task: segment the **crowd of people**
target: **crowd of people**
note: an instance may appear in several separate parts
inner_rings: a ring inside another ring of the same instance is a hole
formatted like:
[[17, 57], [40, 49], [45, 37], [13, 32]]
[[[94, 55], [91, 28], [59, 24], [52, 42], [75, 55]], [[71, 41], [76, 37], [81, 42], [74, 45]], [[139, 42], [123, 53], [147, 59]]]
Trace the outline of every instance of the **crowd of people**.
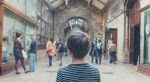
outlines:
[[[81, 82], [79, 81], [86, 82], [101, 82], [100, 75], [100, 74], [97, 68], [94, 67], [88, 63], [84, 61], [85, 56], [89, 53], [89, 54], [91, 57], [91, 63], [94, 63], [94, 59], [96, 64], [101, 64], [101, 61], [103, 53], [102, 44], [101, 40], [96, 38], [94, 41], [90, 41], [90, 37], [85, 33], [80, 31], [76, 31], [72, 33], [71, 33], [67, 39], [66, 43], [64, 44], [60, 38], [58, 42], [54, 41], [55, 40], [51, 38], [50, 41], [47, 42], [46, 49], [46, 53], [48, 56], [48, 61], [49, 59], [48, 65], [51, 66], [52, 66], [52, 61], [53, 57], [57, 55], [58, 56], [59, 64], [61, 67], [63, 64], [62, 59], [64, 54], [65, 56], [70, 55], [73, 63], [64, 68], [61, 68], [58, 72], [56, 82]], [[18, 70], [18, 61], [20, 60], [25, 73], [31, 72], [35, 72], [36, 61], [37, 47], [36, 39], [34, 35], [31, 36], [31, 43], [29, 51], [28, 49], [29, 55], [28, 59], [29, 61], [29, 70], [27, 70], [25, 64], [25, 60], [24, 56], [23, 51], [25, 51], [21, 44], [21, 41], [22, 37], [21, 33], [16, 32], [16, 38], [14, 42], [14, 48], [15, 64], [16, 74], [20, 74], [20, 72]], [[116, 44], [112, 41], [110, 40], [108, 43], [108, 53], [110, 56], [110, 61], [109, 61], [112, 65], [112, 63], [116, 64], [117, 59], [116, 52]], [[79, 73], [76, 73], [77, 72]]]

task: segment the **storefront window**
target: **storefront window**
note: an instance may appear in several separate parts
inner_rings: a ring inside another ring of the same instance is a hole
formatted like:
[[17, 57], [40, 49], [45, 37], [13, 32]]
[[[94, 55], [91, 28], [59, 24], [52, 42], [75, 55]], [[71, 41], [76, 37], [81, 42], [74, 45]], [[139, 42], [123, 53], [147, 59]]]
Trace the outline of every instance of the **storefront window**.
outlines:
[[150, 9], [149, 9], [144, 12], [145, 14], [145, 24], [144, 22], [145, 30], [145, 43], [144, 46], [145, 44], [144, 49], [144, 63], [146, 64], [150, 64]]
[[34, 28], [34, 26], [24, 21], [25, 20], [20, 17], [14, 14], [10, 11], [6, 9], [5, 10], [4, 20], [3, 29], [3, 35], [2, 50], [2, 63], [5, 64], [9, 63], [14, 62], [15, 58], [14, 60], [13, 46], [15, 39], [15, 33], [17, 32], [21, 33], [23, 37], [22, 41], [22, 45], [25, 49], [26, 51], [29, 50], [30, 44], [31, 42], [30, 37], [31, 35], [35, 35], [36, 33], [36, 28]]
[[10, 12], [9, 10], [5, 9], [4, 21], [3, 30], [3, 36], [2, 51], [2, 60], [3, 64], [14, 62], [13, 46], [13, 45], [15, 38], [15, 32], [20, 32], [24, 37], [24, 21], [19, 17]]
[[36, 35], [36, 30], [31, 24], [27, 24], [25, 30], [26, 28], [25, 33], [25, 50], [28, 51], [30, 47], [31, 41], [31, 37], [32, 35]]

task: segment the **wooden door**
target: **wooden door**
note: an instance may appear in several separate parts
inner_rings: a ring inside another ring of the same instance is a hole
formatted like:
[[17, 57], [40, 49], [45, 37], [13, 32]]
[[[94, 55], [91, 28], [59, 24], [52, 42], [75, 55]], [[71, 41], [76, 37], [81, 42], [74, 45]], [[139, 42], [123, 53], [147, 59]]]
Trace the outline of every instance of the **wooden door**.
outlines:
[[117, 34], [117, 29], [112, 29], [111, 32], [111, 38], [113, 42], [117, 45], [117, 36], [118, 32]]

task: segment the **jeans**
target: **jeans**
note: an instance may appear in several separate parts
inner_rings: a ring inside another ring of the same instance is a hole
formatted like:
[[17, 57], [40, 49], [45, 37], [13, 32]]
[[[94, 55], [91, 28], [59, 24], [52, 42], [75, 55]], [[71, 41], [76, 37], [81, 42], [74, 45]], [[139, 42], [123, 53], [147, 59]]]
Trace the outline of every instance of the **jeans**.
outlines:
[[96, 48], [94, 51], [95, 57], [95, 61], [97, 65], [99, 58], [98, 50]]
[[52, 64], [52, 56], [48, 56], [49, 60], [49, 66], [53, 65]]
[[99, 59], [99, 64], [101, 64], [102, 53], [101, 49], [98, 49]]
[[112, 51], [114, 52], [110, 52], [110, 63], [115, 63], [116, 59], [116, 52]]
[[31, 72], [34, 72], [35, 71], [35, 67], [36, 61], [35, 63], [36, 55], [35, 53], [30, 53], [29, 62], [29, 68]]
[[15, 57], [15, 69], [17, 73], [18, 71], [18, 62], [20, 59], [22, 66], [22, 67], [26, 73], [26, 68], [24, 62], [24, 58], [22, 57], [22, 53], [21, 52], [19, 53], [14, 53]]
[[62, 62], [63, 52], [59, 53], [58, 54], [60, 60], [60, 64], [62, 64]]

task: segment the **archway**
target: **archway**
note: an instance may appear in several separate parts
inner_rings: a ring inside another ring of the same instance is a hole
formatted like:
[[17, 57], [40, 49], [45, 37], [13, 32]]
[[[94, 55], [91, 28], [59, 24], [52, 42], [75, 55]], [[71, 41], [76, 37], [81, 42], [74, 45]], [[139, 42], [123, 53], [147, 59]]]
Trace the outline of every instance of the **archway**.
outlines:
[[94, 31], [92, 26], [90, 22], [86, 19], [82, 17], [72, 17], [68, 19], [63, 23], [63, 26], [62, 24], [59, 31], [61, 35], [58, 37], [61, 37], [62, 41], [65, 42], [67, 37], [73, 29], [78, 29], [84, 32], [88, 33], [88, 35], [89, 35], [91, 40], [95, 39], [94, 38]]

